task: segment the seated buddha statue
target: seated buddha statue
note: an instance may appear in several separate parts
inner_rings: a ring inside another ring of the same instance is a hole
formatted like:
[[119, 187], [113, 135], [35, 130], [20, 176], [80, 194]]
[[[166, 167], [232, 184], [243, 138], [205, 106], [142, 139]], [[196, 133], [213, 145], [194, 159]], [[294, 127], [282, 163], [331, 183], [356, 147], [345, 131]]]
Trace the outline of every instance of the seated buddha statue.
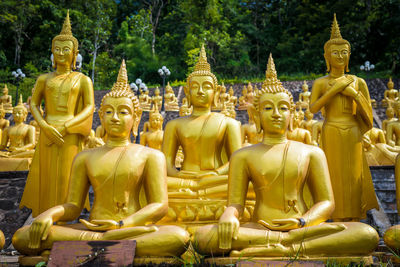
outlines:
[[180, 117], [189, 116], [192, 112], [192, 107], [189, 107], [187, 100], [187, 99], [185, 96], [182, 100], [182, 103], [179, 109], [179, 115]]
[[297, 111], [298, 125], [299, 127], [305, 129], [305, 114], [302, 109], [300, 109]]
[[[92, 240], [112, 240], [133, 239], [137, 241], [135, 255], [140, 256], [178, 256], [186, 250], [185, 244], [189, 241], [189, 234], [178, 226], [163, 226], [149, 225], [158, 221], [166, 214], [168, 206], [165, 157], [162, 152], [130, 142], [130, 134], [135, 122], [141, 114], [139, 101], [130, 89], [125, 64], [123, 60], [117, 80], [112, 89], [103, 97], [100, 108], [101, 121], [107, 133], [108, 138], [105, 146], [83, 151], [76, 156], [72, 166], [68, 196], [65, 203], [46, 210], [34, 219], [32, 225], [21, 228], [14, 235], [12, 241], [14, 246], [21, 254], [30, 255], [38, 255], [45, 250], [49, 250], [55, 241]], [[94, 201], [90, 213], [89, 220], [80, 219], [78, 224], [53, 225], [57, 222], [69, 222], [77, 219], [81, 213], [90, 185], [94, 192]], [[139, 202], [139, 192], [143, 187], [147, 202], [142, 208]]]
[[[218, 100], [220, 87], [215, 76], [211, 71], [210, 66], [207, 60], [204, 44], [201, 49], [200, 56], [194, 70], [188, 77], [185, 89], [188, 105], [194, 107], [191, 115], [175, 119], [168, 122], [165, 128], [162, 150], [166, 156], [168, 179], [168, 190], [170, 198], [194, 198], [226, 195], [229, 158], [234, 151], [241, 147], [239, 122], [220, 113], [211, 112], [212, 104]], [[184, 158], [180, 171], [175, 168], [175, 160], [179, 146], [183, 149]]]
[[247, 124], [245, 124], [241, 125], [241, 130], [242, 144], [255, 144], [259, 143], [262, 139], [262, 133], [258, 133], [254, 119], [254, 110], [249, 108], [247, 111], [249, 120]]
[[244, 86], [243, 85], [242, 94], [239, 98], [239, 105], [238, 110], [247, 110], [247, 108], [249, 104], [247, 101], [247, 97], [248, 91], [247, 93], [247, 88], [248, 87]]
[[386, 126], [386, 141], [388, 145], [393, 146], [400, 146], [400, 121], [395, 121], [388, 124]]
[[218, 106], [221, 111], [224, 108], [222, 107], [226, 107], [227, 111], [229, 109], [230, 97], [230, 95], [226, 92], [226, 88], [224, 84], [222, 82], [221, 89], [219, 97]]
[[143, 90], [140, 95], [139, 97], [140, 107], [144, 110], [150, 110], [152, 101], [152, 99], [149, 95], [149, 91], [147, 90]]
[[290, 140], [301, 142], [305, 144], [312, 144], [311, 133], [307, 130], [299, 127], [302, 122], [304, 122], [301, 118], [300, 112], [301, 113], [305, 114], [300, 110], [301, 111], [296, 111], [295, 110], [293, 119], [292, 127], [289, 127], [289, 129], [287, 133], [287, 138]]
[[163, 123], [163, 118], [159, 111], [157, 104], [155, 104], [152, 109], [149, 115], [149, 122], [147, 125], [146, 129], [144, 129], [140, 136], [140, 144], [152, 148], [159, 150], [161, 150], [162, 143], [163, 141], [163, 137], [164, 133], [162, 129]]
[[386, 134], [387, 129], [387, 125], [388, 125], [394, 122], [397, 122], [398, 120], [395, 116], [395, 112], [394, 108], [390, 105], [389, 105], [386, 110], [386, 118], [382, 123], [382, 129]]
[[158, 109], [160, 110], [162, 106], [162, 96], [160, 95], [160, 91], [158, 87], [157, 86], [154, 92], [154, 96], [151, 97], [151, 102], [153, 106], [157, 105]]
[[103, 139], [99, 137], [96, 137], [95, 131], [93, 130], [91, 130], [89, 135], [84, 139], [83, 144], [84, 149], [89, 149], [103, 146], [105, 143]]
[[177, 98], [174, 93], [172, 86], [171, 88], [169, 81], [165, 89], [166, 91], [164, 95], [165, 103], [165, 110], [168, 111], [179, 111], [178, 99]]
[[10, 121], [7, 119], [5, 119], [5, 116], [6, 112], [2, 103], [0, 103], [0, 130], [3, 130], [10, 125]]
[[[286, 139], [286, 135], [295, 107], [291, 93], [284, 88], [278, 79], [271, 55], [268, 62], [266, 77], [259, 96], [255, 97], [254, 105], [256, 110], [256, 125], [264, 131], [263, 143], [242, 148], [231, 157], [229, 169], [228, 206], [216, 225], [207, 225], [197, 229], [193, 238], [199, 253], [213, 256], [230, 253], [231, 257], [294, 257], [306, 257], [367, 255], [373, 252], [378, 244], [379, 236], [375, 229], [368, 225], [358, 222], [325, 223], [335, 206], [326, 158], [323, 151], [317, 147]], [[242, 214], [249, 182], [253, 184], [256, 196], [256, 202], [251, 222], [243, 224], [239, 224], [239, 218]], [[314, 200], [314, 204], [308, 208], [301, 196], [307, 185]]]
[[303, 123], [303, 128], [307, 130], [311, 133], [312, 133], [312, 125], [313, 127], [314, 123], [316, 123], [319, 121], [312, 119], [314, 118], [314, 114], [307, 108], [305, 112], [305, 116], [306, 120]]
[[237, 104], [238, 100], [236, 96], [234, 95], [234, 91], [232, 85], [229, 90], [229, 104], [235, 108]]
[[[368, 165], [369, 166], [379, 166], [394, 165], [396, 158], [400, 151], [400, 147], [393, 147], [388, 145], [377, 137], [369, 131], [363, 136], [363, 145], [364, 151]], [[382, 135], [383, 140], [384, 142], [384, 135]], [[377, 128], [372, 128], [375, 129]]]
[[247, 96], [246, 94], [247, 103], [251, 104], [253, 103], [254, 95], [254, 90], [252, 85], [249, 81], [247, 87]]
[[302, 91], [299, 95], [298, 108], [301, 109], [307, 109], [309, 106], [311, 91], [310, 93], [308, 85], [306, 81], [304, 81], [302, 87]]
[[391, 107], [395, 106], [399, 99], [399, 92], [395, 89], [394, 88], [394, 84], [391, 77], [390, 78], [387, 84], [388, 89], [384, 91], [384, 98], [382, 101], [382, 106], [384, 107], [393, 106]]
[[[13, 117], [15, 124], [4, 129], [0, 146], [0, 150], [7, 150], [2, 152], [0, 156], [4, 157], [21, 158], [32, 158], [36, 142], [35, 135], [35, 128], [32, 126], [25, 123], [28, 112], [22, 101], [22, 95], [20, 95], [20, 99], [18, 105], [13, 108]], [[5, 162], [1, 162], [2, 164]]]
[[3, 105], [3, 107], [7, 114], [8, 113], [12, 113], [13, 111], [12, 100], [12, 96], [8, 94], [9, 91], [7, 86], [5, 83], [3, 90], [3, 94], [4, 95], [0, 96], [0, 103], [4, 104]]

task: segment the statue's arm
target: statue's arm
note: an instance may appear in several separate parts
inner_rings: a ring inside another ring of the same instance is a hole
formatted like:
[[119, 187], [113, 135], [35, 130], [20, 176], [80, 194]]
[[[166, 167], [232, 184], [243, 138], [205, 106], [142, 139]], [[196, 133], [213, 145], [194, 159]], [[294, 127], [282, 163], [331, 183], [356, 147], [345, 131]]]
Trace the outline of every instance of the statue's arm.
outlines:
[[395, 141], [393, 137], [393, 127], [398, 124], [396, 123], [390, 123], [392, 124], [388, 124], [387, 127], [386, 136], [387, 144], [391, 146], [395, 146]]
[[65, 123], [65, 127], [68, 133], [80, 133], [80, 128], [87, 128], [87, 125], [83, 125], [79, 127], [76, 126], [80, 125], [93, 115], [94, 107], [94, 96], [93, 85], [91, 79], [86, 76], [82, 76], [84, 77], [80, 80], [81, 92], [83, 99], [83, 109], [75, 116], [70, 120]]
[[176, 132], [177, 122], [174, 120], [168, 122], [165, 128], [163, 142], [162, 147], [162, 151], [165, 155], [166, 159], [167, 172], [169, 176], [178, 176], [179, 171], [175, 168], [175, 160], [178, 149], [178, 138]]
[[385, 135], [383, 131], [384, 130], [380, 130], [378, 133], [378, 137], [379, 143], [383, 143], [386, 144], [386, 140]]
[[307, 226], [317, 225], [329, 219], [331, 214], [334, 210], [335, 205], [334, 202], [333, 193], [329, 173], [327, 162], [324, 152], [320, 148], [312, 147], [310, 154], [310, 158], [308, 172], [308, 176], [306, 180], [314, 200], [314, 204], [303, 216]]
[[8, 129], [9, 131], [8, 127], [4, 129], [2, 133], [1, 138], [0, 150], [5, 150], [7, 147], [9, 137], [8, 136]]
[[47, 74], [46, 74], [39, 76], [35, 84], [32, 96], [31, 101], [30, 107], [32, 115], [37, 122], [41, 129], [47, 127], [48, 125], [46, 121], [44, 119], [40, 111], [40, 107], [43, 97], [43, 96]]
[[140, 137], [140, 144], [144, 146], [146, 146], [146, 135], [142, 133], [144, 133], [145, 132], [141, 132], [142, 135]]
[[384, 94], [384, 98], [385, 100], [389, 100], [388, 95], [388, 90], [385, 90]]
[[358, 93], [354, 99], [356, 101], [357, 105], [357, 112], [359, 112], [363, 120], [363, 121], [366, 125], [367, 129], [371, 129], [373, 126], [373, 118], [372, 107], [369, 93], [368, 88], [366, 83], [363, 79], [359, 78], [358, 79], [359, 89]]
[[246, 150], [240, 150], [234, 153], [230, 159], [228, 185], [228, 206], [235, 207], [238, 211], [238, 215], [242, 213], [245, 203], [250, 178], [249, 173], [248, 164], [246, 156], [250, 151]]
[[143, 174], [143, 184], [148, 204], [138, 211], [123, 220], [124, 227], [140, 226], [149, 223], [155, 223], [165, 216], [168, 210], [168, 196], [166, 176], [167, 174], [165, 158], [162, 152], [151, 149], [149, 150], [146, 163]]
[[[242, 144], [241, 140], [241, 130], [240, 123], [233, 119], [228, 119], [227, 122], [227, 126], [225, 134], [226, 134], [225, 142], [227, 143], [223, 144], [226, 146], [227, 150], [228, 158], [230, 159], [232, 154], [237, 150], [241, 148]], [[218, 168], [216, 170], [217, 174], [222, 175], [224, 175], [228, 173], [229, 167], [229, 161], [224, 164]]]
[[306, 130], [305, 135], [305, 144], [312, 144], [312, 140], [310, 131]]

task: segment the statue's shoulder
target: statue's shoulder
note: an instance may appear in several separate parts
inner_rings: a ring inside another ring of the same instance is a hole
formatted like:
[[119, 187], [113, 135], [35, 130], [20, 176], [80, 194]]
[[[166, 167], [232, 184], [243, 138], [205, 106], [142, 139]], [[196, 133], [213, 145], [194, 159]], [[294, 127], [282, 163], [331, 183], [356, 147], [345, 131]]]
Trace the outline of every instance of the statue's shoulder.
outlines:
[[318, 86], [320, 86], [325, 85], [329, 78], [328, 79], [328, 75], [321, 77], [316, 79], [313, 84], [313, 87]]
[[292, 147], [291, 151], [295, 151], [301, 153], [302, 153], [303, 156], [308, 156], [312, 157], [325, 158], [325, 154], [323, 150], [320, 147], [312, 145], [301, 143], [303, 142], [291, 141], [291, 147]]
[[165, 156], [163, 152], [159, 150], [145, 146], [139, 144], [135, 144], [133, 143], [129, 145], [128, 150], [131, 154], [132, 153], [136, 155], [139, 155], [148, 159], [151, 159], [159, 161], [165, 162]]

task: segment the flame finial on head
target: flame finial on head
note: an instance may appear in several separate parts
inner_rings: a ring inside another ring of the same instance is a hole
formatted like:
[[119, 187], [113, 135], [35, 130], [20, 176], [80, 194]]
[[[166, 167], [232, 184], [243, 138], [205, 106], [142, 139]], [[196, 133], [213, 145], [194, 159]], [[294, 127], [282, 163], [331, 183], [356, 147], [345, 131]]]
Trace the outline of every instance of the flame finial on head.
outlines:
[[277, 79], [277, 74], [273, 58], [272, 59], [272, 54], [270, 53], [267, 65], [266, 76], [266, 78], [262, 85], [263, 90], [264, 89], [268, 88], [267, 87], [272, 89], [276, 88], [281, 87], [283, 88], [282, 84], [278, 78]]
[[67, 14], [63, 24], [62, 31], [61, 29], [60, 35], [68, 35], [72, 36], [72, 31], [71, 27], [69, 14], [69, 10], [67, 10]]
[[336, 13], [334, 13], [334, 17], [331, 28], [331, 35], [330, 39], [343, 39], [341, 35], [339, 25], [336, 18]]
[[121, 64], [117, 79], [112, 88], [111, 91], [131, 91], [128, 83], [128, 79], [125, 61], [124, 59]]
[[210, 72], [211, 70], [210, 65], [207, 61], [207, 58], [204, 43], [201, 48], [200, 55], [199, 54], [199, 59], [194, 68], [195, 71], [206, 71]]

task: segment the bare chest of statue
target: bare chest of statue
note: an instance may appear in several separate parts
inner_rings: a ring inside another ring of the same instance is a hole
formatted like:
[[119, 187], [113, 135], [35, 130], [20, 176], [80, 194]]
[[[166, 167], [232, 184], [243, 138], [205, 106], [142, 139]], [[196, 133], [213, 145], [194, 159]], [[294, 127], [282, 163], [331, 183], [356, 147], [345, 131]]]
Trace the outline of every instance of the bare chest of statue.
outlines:
[[8, 132], [10, 140], [10, 149], [15, 148], [21, 147], [25, 145], [25, 140], [28, 133], [29, 127], [28, 125], [24, 124], [19, 124], [21, 125], [14, 126], [9, 128], [9, 132]]

